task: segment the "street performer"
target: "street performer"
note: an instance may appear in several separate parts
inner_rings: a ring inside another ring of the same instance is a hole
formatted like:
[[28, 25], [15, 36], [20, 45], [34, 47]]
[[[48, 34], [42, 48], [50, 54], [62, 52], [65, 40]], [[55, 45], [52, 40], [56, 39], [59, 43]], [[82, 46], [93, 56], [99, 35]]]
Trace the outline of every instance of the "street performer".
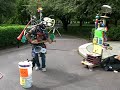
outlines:
[[[32, 44], [32, 51], [33, 63], [32, 61], [33, 67], [31, 68], [35, 67], [35, 64], [38, 66], [34, 69], [36, 70], [40, 70], [41, 68], [42, 71], [46, 71], [46, 55], [45, 57], [46, 51], [46, 47], [45, 43], [48, 42], [49, 42], [50, 45], [52, 42], [49, 38], [48, 33], [47, 33], [45, 24], [41, 23], [37, 25], [32, 28], [26, 35], [27, 40]], [[40, 53], [41, 61], [41, 66], [39, 60], [39, 55]], [[37, 48], [39, 48], [38, 50], [40, 49], [40, 52], [37, 52]], [[42, 47], [40, 48], [38, 47]]]

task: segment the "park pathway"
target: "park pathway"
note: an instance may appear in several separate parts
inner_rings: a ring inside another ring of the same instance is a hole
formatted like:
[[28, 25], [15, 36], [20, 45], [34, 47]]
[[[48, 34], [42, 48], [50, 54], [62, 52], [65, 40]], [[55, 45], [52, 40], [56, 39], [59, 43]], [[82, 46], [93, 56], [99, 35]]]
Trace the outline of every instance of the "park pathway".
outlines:
[[[83, 58], [78, 54], [78, 48], [79, 46], [84, 44], [88, 42], [84, 39], [82, 39], [70, 36], [63, 36], [60, 38], [59, 36], [56, 40], [58, 41], [56, 43], [48, 44], [47, 45], [47, 49], [48, 49], [46, 57], [47, 61], [47, 72], [37, 71], [33, 70], [33, 86], [29, 89], [26, 90], [120, 90], [120, 77], [119, 73], [107, 72], [104, 71], [100, 69], [96, 69], [95, 71], [91, 72], [85, 68], [80, 63]], [[2, 50], [0, 52], [0, 71], [3, 75], [3, 77], [4, 78], [0, 79], [0, 90], [25, 90], [19, 83], [19, 75], [18, 62], [26, 60], [31, 58], [31, 46], [29, 45], [24, 45], [26, 46], [22, 46], [19, 48], [14, 48]]]

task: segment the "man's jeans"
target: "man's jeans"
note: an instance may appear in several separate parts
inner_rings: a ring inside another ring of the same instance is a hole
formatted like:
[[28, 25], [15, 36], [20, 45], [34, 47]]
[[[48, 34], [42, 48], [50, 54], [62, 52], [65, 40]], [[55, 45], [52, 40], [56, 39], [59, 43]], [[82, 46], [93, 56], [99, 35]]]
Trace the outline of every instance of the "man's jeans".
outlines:
[[32, 63], [34, 68], [35, 64], [38, 65], [36, 66], [40, 68], [39, 55], [40, 54], [42, 66], [42, 68], [45, 68], [46, 66], [45, 61], [46, 63], [46, 58], [45, 53], [36, 53], [34, 52], [34, 48], [32, 48], [32, 51], [33, 63]]

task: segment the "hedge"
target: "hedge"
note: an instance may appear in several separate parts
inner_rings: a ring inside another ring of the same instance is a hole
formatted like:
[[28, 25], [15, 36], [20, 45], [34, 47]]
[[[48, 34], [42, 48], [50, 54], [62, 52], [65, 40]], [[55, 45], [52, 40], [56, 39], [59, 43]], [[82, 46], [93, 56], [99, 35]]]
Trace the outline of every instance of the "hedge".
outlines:
[[[4, 25], [0, 26], [0, 48], [12, 46], [17, 46], [18, 44], [17, 37], [21, 32], [25, 26], [23, 25]], [[69, 26], [68, 28], [68, 32], [65, 32], [61, 27], [60, 33], [65, 34], [73, 35], [78, 36], [82, 38], [86, 38], [86, 39], [88, 38], [89, 39], [93, 33], [91, 33], [93, 30], [94, 26], [93, 25], [91, 26], [81, 26], [83, 27], [77, 26]], [[119, 41], [120, 41], [120, 26], [116, 27], [111, 27], [107, 32], [107, 36], [110, 40]]]
[[19, 34], [20, 34], [24, 27], [24, 25], [13, 25], [9, 26], [7, 25], [3, 25], [1, 26], [0, 27], [0, 48], [5, 47], [13, 46], [14, 44], [14, 46], [17, 45], [17, 39], [16, 39]]
[[77, 26], [70, 26], [68, 27], [68, 31], [66, 32], [62, 29], [61, 28], [60, 33], [71, 35], [77, 36], [81, 38], [89, 39], [91, 34], [92, 28], [95, 26], [92, 25], [90, 26], [81, 26], [83, 27]]
[[116, 27], [112, 27], [107, 31], [107, 35], [110, 40], [115, 41], [120, 41], [120, 26]]
[[[83, 27], [77, 26], [69, 26], [68, 28], [68, 32], [65, 32], [62, 30], [59, 31], [63, 33], [63, 34], [67, 34], [82, 37], [80, 38], [85, 38], [91, 40], [93, 38], [94, 34], [94, 28], [95, 30], [94, 25], [90, 25], [92, 26], [81, 26]], [[120, 41], [120, 26], [115, 27], [115, 26], [111, 27], [110, 28], [106, 33], [108, 40], [115, 41]]]

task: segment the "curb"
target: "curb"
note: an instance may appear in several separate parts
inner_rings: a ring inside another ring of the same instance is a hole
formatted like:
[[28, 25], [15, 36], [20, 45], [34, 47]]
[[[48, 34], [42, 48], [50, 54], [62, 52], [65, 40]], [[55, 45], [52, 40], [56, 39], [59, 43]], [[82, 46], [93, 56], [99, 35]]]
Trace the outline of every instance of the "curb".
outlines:
[[88, 54], [91, 52], [87, 50], [87, 47], [93, 43], [87, 43], [85, 44], [84, 44], [80, 46], [79, 45], [78, 51], [81, 56], [85, 58], [87, 57], [87, 53]]

